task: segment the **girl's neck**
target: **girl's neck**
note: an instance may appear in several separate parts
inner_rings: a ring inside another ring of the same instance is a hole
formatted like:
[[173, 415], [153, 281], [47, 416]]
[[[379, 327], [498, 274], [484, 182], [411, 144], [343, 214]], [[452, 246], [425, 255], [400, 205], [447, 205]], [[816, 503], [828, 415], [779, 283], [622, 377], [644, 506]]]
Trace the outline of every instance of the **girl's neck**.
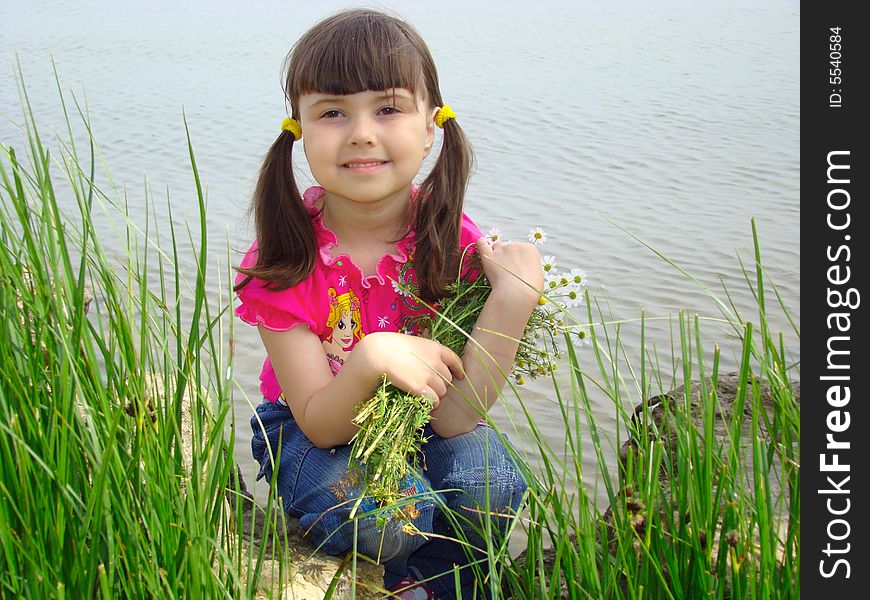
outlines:
[[341, 246], [358, 246], [376, 242], [390, 244], [400, 239], [407, 233], [411, 216], [409, 190], [402, 201], [402, 194], [395, 198], [373, 203], [360, 203], [326, 193], [324, 200], [323, 220], [325, 226], [335, 234]]

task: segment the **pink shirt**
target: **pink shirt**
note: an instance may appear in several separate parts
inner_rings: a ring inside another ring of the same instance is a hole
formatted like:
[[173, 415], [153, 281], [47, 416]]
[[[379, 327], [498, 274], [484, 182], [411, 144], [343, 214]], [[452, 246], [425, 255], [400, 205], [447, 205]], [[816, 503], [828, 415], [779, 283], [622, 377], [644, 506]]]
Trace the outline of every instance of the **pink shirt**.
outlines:
[[[312, 187], [305, 192], [303, 199], [310, 212], [319, 250], [319, 257], [310, 276], [296, 286], [277, 292], [266, 289], [263, 280], [254, 279], [238, 292], [240, 303], [234, 313], [247, 323], [276, 331], [286, 331], [303, 324], [320, 337], [333, 374], [338, 372], [357, 342], [367, 334], [379, 331], [417, 334], [411, 318], [427, 310], [414, 299], [403, 293], [399, 286], [416, 280], [413, 258], [415, 233], [411, 231], [397, 243], [395, 253], [386, 253], [379, 260], [375, 274], [366, 276], [347, 254], [333, 256], [332, 248], [338, 244], [335, 234], [324, 226], [318, 204], [325, 192], [321, 187]], [[260, 376], [260, 389], [265, 399], [275, 402], [282, 392], [270, 360], [266, 358]], [[482, 235], [481, 230], [463, 213], [461, 229], [461, 249], [471, 245]], [[240, 263], [243, 268], [255, 265], [258, 243], [254, 242]], [[245, 278], [238, 274], [236, 284]]]

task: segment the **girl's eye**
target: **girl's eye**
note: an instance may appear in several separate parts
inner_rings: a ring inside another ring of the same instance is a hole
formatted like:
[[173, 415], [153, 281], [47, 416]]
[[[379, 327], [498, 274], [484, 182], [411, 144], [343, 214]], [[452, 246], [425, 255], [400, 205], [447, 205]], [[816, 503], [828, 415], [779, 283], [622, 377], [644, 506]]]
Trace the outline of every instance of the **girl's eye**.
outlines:
[[400, 111], [398, 107], [391, 105], [381, 108], [377, 114], [388, 115], [398, 114]]
[[356, 322], [353, 320], [351, 320], [350, 325], [351, 328], [355, 328], [356, 326]]
[[340, 320], [337, 325], [340, 330], [342, 330], [346, 329], [346, 326], [344, 321], [342, 320]]
[[336, 118], [340, 116], [341, 116], [341, 112], [337, 110], [329, 110], [324, 112], [321, 116], [321, 118]]

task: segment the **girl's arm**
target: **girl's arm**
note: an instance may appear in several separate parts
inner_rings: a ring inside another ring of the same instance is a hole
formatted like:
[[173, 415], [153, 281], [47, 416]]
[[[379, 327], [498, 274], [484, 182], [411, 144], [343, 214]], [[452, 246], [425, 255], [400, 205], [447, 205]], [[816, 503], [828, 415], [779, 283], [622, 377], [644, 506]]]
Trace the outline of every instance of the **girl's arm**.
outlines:
[[485, 238], [477, 241], [477, 248], [482, 260], [484, 271], [493, 289], [484, 306], [462, 356], [466, 377], [449, 390], [432, 414], [431, 427], [441, 437], [450, 437], [471, 431], [486, 411], [493, 405], [506, 380], [505, 374], [510, 373], [525, 327], [540, 296], [543, 280], [539, 253], [534, 245], [522, 243], [494, 243], [491, 248]]
[[288, 331], [275, 332], [260, 325], [259, 331], [287, 402], [300, 428], [313, 444], [321, 448], [329, 448], [348, 443], [358, 429], [352, 422], [355, 404], [372, 397], [383, 373], [398, 387], [410, 392], [439, 398], [444, 395], [454, 377], [462, 378], [462, 362], [454, 352], [432, 340], [395, 333], [379, 332], [367, 335], [358, 343], [337, 375], [332, 375], [321, 340], [306, 326], [298, 326]]

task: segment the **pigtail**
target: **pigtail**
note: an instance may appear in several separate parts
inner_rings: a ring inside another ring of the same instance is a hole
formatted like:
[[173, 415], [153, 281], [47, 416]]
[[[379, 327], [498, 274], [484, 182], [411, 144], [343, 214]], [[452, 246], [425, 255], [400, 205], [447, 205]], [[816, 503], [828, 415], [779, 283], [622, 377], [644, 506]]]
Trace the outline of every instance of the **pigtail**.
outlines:
[[440, 153], [432, 170], [420, 187], [414, 220], [416, 235], [415, 266], [421, 297], [430, 302], [434, 302], [446, 296], [446, 286], [455, 279], [459, 264], [461, 227], [464, 198], [473, 163], [473, 153], [464, 133], [455, 118], [444, 122], [444, 133]]
[[281, 290], [294, 286], [306, 278], [313, 270], [317, 254], [316, 240], [309, 213], [303, 202], [295, 181], [292, 163], [292, 151], [295, 141], [293, 133], [283, 130], [266, 154], [260, 170], [254, 194], [253, 203], [258, 251], [256, 263], [252, 267], [236, 269], [247, 277], [233, 288], [237, 292], [255, 278], [270, 282], [270, 289]]

